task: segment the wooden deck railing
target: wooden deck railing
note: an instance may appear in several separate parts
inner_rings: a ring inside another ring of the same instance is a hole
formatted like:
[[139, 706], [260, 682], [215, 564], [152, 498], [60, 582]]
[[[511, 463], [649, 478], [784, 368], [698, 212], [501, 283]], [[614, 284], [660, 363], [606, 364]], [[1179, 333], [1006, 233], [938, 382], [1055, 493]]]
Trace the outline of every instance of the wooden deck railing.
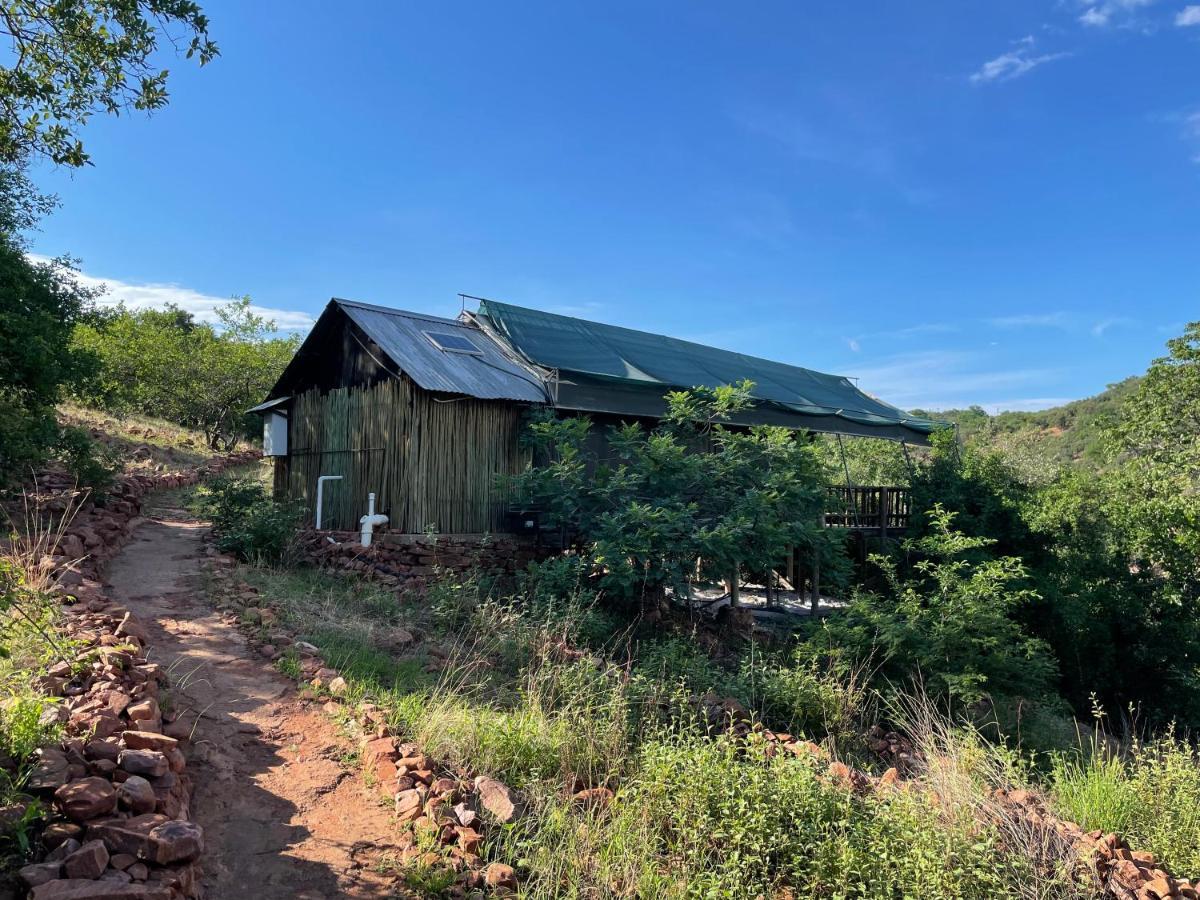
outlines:
[[831, 488], [825, 520], [826, 526], [875, 533], [885, 537], [890, 533], [898, 535], [908, 527], [911, 511], [911, 496], [908, 488], [889, 486], [860, 486], [848, 487], [841, 486]]

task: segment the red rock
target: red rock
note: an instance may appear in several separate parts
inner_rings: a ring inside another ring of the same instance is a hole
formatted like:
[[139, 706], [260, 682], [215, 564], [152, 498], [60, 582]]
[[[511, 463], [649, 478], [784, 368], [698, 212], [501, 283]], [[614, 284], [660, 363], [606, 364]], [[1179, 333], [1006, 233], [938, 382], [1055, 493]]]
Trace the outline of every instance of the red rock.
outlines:
[[586, 808], [602, 808], [608, 805], [614, 798], [614, 794], [609, 788], [601, 786], [582, 790], [573, 795], [573, 801], [576, 805]]
[[365, 765], [370, 765], [381, 759], [387, 759], [394, 762], [399, 758], [399, 753], [395, 746], [393, 739], [389, 737], [383, 737], [368, 742], [363, 749], [362, 757]]
[[489, 887], [501, 887], [515, 890], [517, 884], [516, 874], [512, 867], [502, 863], [494, 862], [487, 866], [483, 874], [485, 884]]
[[111, 867], [121, 870], [127, 870], [138, 861], [132, 854], [114, 854], [109, 861]]
[[152, 698], [131, 705], [126, 709], [126, 713], [130, 720], [137, 721], [148, 720], [152, 721], [160, 718], [160, 711], [157, 702]]
[[160, 824], [149, 833], [150, 851], [147, 858], [160, 865], [191, 862], [203, 852], [203, 828], [194, 822], [175, 820]]
[[514, 793], [508, 786], [496, 779], [486, 776], [480, 776], [475, 779], [475, 789], [480, 805], [491, 814], [496, 821], [502, 824], [512, 823], [518, 816], [520, 811], [518, 801]]
[[455, 829], [458, 845], [464, 853], [474, 854], [478, 852], [482, 842], [482, 838], [480, 834], [472, 828], [461, 826]]
[[124, 853], [138, 857], [148, 857], [149, 833], [158, 826], [168, 821], [166, 816], [152, 813], [128, 819], [107, 819], [89, 823], [87, 833], [88, 839], [101, 839], [111, 853]]
[[166, 752], [165, 754], [167, 758], [170, 771], [177, 774], [184, 772], [187, 764], [184, 752], [177, 747]]
[[117, 792], [119, 805], [130, 810], [135, 816], [154, 812], [157, 802], [157, 798], [153, 787], [148, 780], [140, 776], [132, 775], [118, 787]]
[[42, 831], [42, 842], [49, 848], [56, 848], [69, 841], [83, 835], [83, 829], [81, 825], [71, 822], [53, 822]]
[[[161, 733], [126, 730], [121, 737], [121, 742], [125, 748], [133, 750], [152, 750], [166, 754], [170, 751], [178, 748], [178, 739]], [[116, 759], [116, 753], [112, 758]]]
[[166, 774], [170, 769], [169, 761], [163, 753], [153, 750], [140, 750], [126, 749], [121, 752], [118, 758], [118, 764], [121, 769], [131, 774], [152, 778], [160, 777]]
[[64, 753], [56, 748], [44, 748], [39, 751], [39, 760], [32, 770], [26, 785], [32, 790], [53, 790], [67, 784], [69, 764]]
[[411, 822], [420, 817], [423, 805], [420, 792], [415, 789], [400, 791], [395, 797], [395, 810], [397, 818], [400, 823]]
[[61, 811], [69, 818], [77, 822], [82, 822], [110, 814], [116, 807], [116, 794], [110, 782], [101, 777], [90, 777], [71, 782], [59, 788], [55, 793], [55, 801]]
[[81, 842], [74, 838], [68, 838], [48, 853], [43, 861], [48, 863], [55, 862], [60, 863], [76, 851], [81, 848]]
[[62, 867], [60, 862], [45, 862], [25, 866], [19, 869], [18, 875], [23, 883], [30, 888], [58, 879], [61, 874]]
[[85, 745], [84, 752], [88, 758], [99, 760], [109, 760], [115, 762], [121, 750], [121, 746], [118, 742], [111, 740], [94, 740], [89, 742]]
[[63, 868], [67, 877], [71, 879], [97, 879], [105, 871], [109, 861], [109, 852], [101, 840], [91, 840], [65, 859], [63, 863]]
[[34, 889], [30, 896], [30, 900], [171, 900], [170, 888], [161, 885], [125, 884], [115, 882], [71, 879], [64, 879], [46, 883]]

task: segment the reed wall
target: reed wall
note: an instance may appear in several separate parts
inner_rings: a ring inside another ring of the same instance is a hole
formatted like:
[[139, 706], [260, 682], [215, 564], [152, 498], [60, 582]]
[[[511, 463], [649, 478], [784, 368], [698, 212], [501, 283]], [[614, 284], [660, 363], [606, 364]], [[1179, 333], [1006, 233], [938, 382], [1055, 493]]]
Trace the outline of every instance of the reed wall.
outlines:
[[494, 532], [503, 530], [507, 491], [496, 476], [520, 473], [528, 463], [529, 453], [520, 447], [522, 405], [469, 398], [444, 399], [426, 392], [405, 379], [390, 378], [371, 386], [308, 391], [295, 397], [289, 416], [289, 456], [276, 460], [275, 487], [278, 495], [304, 502], [311, 516], [315, 513], [317, 476], [342, 475], [342, 481], [326, 483], [323, 527], [356, 530], [359, 517], [365, 513], [368, 492], [377, 493], [376, 511], [389, 516], [388, 531], [453, 533]]

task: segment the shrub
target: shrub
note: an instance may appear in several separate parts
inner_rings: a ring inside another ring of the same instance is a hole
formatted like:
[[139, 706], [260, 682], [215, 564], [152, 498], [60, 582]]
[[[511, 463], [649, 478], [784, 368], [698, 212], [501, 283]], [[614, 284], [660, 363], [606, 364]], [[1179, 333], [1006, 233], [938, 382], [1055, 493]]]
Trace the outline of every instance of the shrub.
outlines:
[[116, 451], [96, 442], [86, 430], [73, 426], [64, 426], [59, 431], [55, 455], [63, 461], [80, 486], [100, 491], [110, 486], [119, 468], [120, 457]]
[[740, 679], [748, 687], [752, 705], [766, 723], [774, 729], [815, 737], [827, 735], [839, 740], [849, 739], [855, 731], [866, 700], [865, 691], [857, 672], [837, 670], [809, 657], [801, 647], [788, 659], [763, 659], [748, 655], [744, 659], [739, 673]]
[[275, 502], [262, 482], [254, 478], [233, 476], [217, 479], [198, 491], [200, 511], [211, 518], [217, 537], [216, 542], [220, 551], [233, 553], [242, 560], [256, 563], [277, 564], [294, 560], [298, 550], [296, 541], [298, 528], [304, 513], [298, 504]]
[[859, 592], [844, 612], [827, 620], [813, 639], [813, 647], [844, 653], [857, 660], [875, 659], [880, 677], [900, 683], [921, 676], [932, 693], [971, 705], [991, 696], [1020, 696], [1038, 698], [1050, 696], [1057, 665], [1043, 642], [1025, 634], [1014, 614], [1036, 595], [1020, 585], [1026, 573], [1020, 559], [1009, 557], [991, 559], [977, 554], [993, 542], [983, 538], [971, 538], [953, 529], [954, 515], [937, 506], [929, 514], [933, 528], [926, 537], [905, 543], [908, 550], [920, 557], [913, 567], [914, 577], [901, 579], [892, 560], [879, 556], [871, 557], [883, 571], [889, 587], [887, 595]]

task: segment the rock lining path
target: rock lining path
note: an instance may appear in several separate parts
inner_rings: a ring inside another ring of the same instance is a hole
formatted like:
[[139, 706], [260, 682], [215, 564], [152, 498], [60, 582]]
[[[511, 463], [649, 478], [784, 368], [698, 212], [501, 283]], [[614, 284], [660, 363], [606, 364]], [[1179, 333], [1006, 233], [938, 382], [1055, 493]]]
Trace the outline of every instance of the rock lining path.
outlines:
[[406, 896], [392, 877], [379, 871], [376, 863], [387, 854], [396, 826], [390, 814], [366, 791], [361, 778], [340, 761], [356, 749], [317, 704], [299, 698], [294, 684], [249, 651], [241, 634], [207, 603], [203, 590], [203, 524], [191, 520], [180, 510], [146, 508], [148, 518], [107, 571], [112, 597], [142, 620], [149, 634], [149, 654], [172, 672], [171, 703], [195, 727], [188, 757], [195, 784], [191, 816], [205, 829], [204, 884], [208, 900], [293, 900]]

